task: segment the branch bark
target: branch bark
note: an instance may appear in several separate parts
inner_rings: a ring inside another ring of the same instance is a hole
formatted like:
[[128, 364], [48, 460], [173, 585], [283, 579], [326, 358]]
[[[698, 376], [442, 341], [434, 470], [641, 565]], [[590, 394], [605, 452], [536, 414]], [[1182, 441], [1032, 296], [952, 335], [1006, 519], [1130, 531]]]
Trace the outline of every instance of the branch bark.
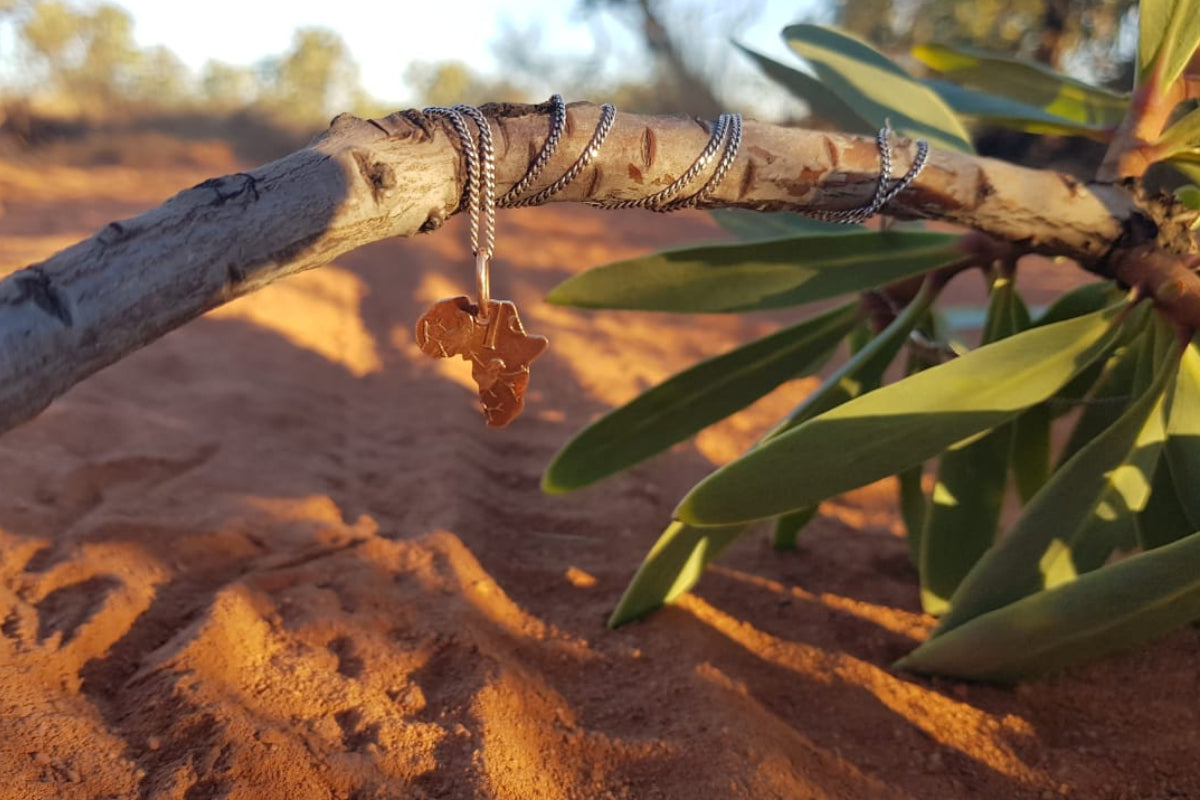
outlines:
[[[462, 206], [464, 175], [460, 143], [445, 123], [412, 111], [369, 122], [344, 114], [311, 146], [254, 170], [207, 180], [134, 219], [111, 223], [90, 238], [0, 281], [0, 432], [28, 420], [73, 384], [208, 310], [290, 274], [323, 265], [350, 250], [378, 240], [434, 230]], [[887, 213], [902, 218], [938, 219], [960, 224], [1015, 244], [1021, 251], [1071, 257], [1090, 270], [1115, 275], [1109, 265], [1122, 264], [1122, 274], [1143, 274], [1130, 263], [1194, 254], [1197, 244], [1171, 210], [1115, 185], [1086, 185], [1064, 175], [956, 153], [934, 151], [919, 179], [891, 203]], [[740, 151], [729, 173], [703, 206], [808, 212], [856, 207], [868, 201], [877, 179], [879, 157], [873, 139], [746, 122]], [[620, 115], [593, 164], [552, 201], [602, 201], [640, 198], [663, 188], [689, 167], [709, 140], [709, 124], [690, 119]], [[548, 133], [548, 106], [495, 105], [483, 107], [495, 135], [497, 190], [501, 194], [520, 179]], [[534, 192], [561, 176], [586, 147], [600, 114], [596, 105], [571, 104], [565, 133]], [[1190, 270], [1171, 270], [1171, 295], [1200, 298], [1200, 280]], [[894, 149], [895, 174], [906, 171], [917, 147], [904, 141]], [[1176, 303], [1173, 308], [1187, 311], [1183, 323], [1200, 329], [1200, 303]]]

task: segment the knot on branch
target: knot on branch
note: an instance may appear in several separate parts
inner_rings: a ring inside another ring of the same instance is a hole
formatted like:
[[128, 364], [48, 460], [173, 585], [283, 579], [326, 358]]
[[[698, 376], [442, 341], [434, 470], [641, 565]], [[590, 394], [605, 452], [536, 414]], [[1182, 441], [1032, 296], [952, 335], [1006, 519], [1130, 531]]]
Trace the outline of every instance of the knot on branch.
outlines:
[[65, 298], [54, 286], [49, 275], [37, 266], [31, 266], [13, 275], [12, 279], [17, 289], [17, 295], [12, 301], [11, 305], [19, 305], [26, 302], [32, 302], [42, 311], [58, 320], [65, 327], [72, 327], [73, 317]]

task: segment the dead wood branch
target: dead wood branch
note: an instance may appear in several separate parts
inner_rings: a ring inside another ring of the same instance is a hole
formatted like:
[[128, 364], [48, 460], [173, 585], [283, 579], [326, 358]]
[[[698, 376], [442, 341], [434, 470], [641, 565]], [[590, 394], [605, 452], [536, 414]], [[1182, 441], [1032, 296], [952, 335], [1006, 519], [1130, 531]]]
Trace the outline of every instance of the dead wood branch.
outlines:
[[[0, 432], [31, 418], [71, 385], [206, 311], [284, 276], [328, 263], [341, 254], [374, 241], [434, 230], [461, 206], [464, 173], [458, 140], [442, 123], [410, 111], [368, 122], [344, 114], [311, 146], [252, 171], [211, 179], [132, 219], [111, 223], [90, 238], [0, 281]], [[920, 178], [888, 207], [894, 217], [948, 220], [1016, 244], [1024, 251], [1066, 256], [1102, 273], [1115, 254], [1137, 247], [1186, 255], [1195, 240], [1163, 230], [1163, 217], [1118, 185], [1086, 185], [1063, 175], [955, 153], [934, 152]], [[747, 122], [739, 157], [705, 206], [800, 211], [854, 208], [870, 199], [880, 166], [873, 139]], [[688, 168], [709, 139], [708, 125], [694, 120], [621, 114], [595, 162], [553, 201], [637, 199], [664, 187]], [[485, 106], [497, 143], [497, 189], [501, 194], [520, 179], [548, 133], [548, 106]], [[600, 114], [596, 105], [572, 104], [566, 132], [539, 185], [553, 183], [585, 148]], [[1200, 296], [1200, 278], [1174, 270], [1171, 291]], [[906, 171], [917, 148], [910, 142], [896, 147], [895, 174]]]

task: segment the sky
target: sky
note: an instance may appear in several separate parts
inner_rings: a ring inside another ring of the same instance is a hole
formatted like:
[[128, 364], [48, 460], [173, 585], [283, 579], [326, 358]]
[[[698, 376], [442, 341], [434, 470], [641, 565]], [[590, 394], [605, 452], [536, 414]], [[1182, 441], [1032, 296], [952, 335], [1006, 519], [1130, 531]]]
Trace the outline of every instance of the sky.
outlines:
[[[154, 0], [111, 0], [127, 9], [135, 19], [135, 37], [141, 46], [165, 45], [196, 71], [210, 58], [244, 65], [287, 50], [296, 27], [323, 26], [339, 32], [360, 66], [363, 86], [373, 96], [385, 101], [410, 102], [402, 79], [410, 61], [462, 60], [484, 73], [497, 67], [491, 46], [503, 21], [520, 29], [541, 25], [543, 46], [550, 52], [591, 52], [594, 42], [588, 26], [575, 11], [576, 0], [523, 0], [506, 4], [485, 0], [452, 0], [380, 2], [376, 0], [290, 0], [284, 4], [267, 0], [211, 0], [187, 4]], [[738, 38], [759, 50], [785, 58], [788, 53], [779, 42], [779, 29], [800, 18], [804, 9], [813, 7], [818, 0], [755, 0], [763, 9], [758, 21]], [[630, 37], [615, 21], [606, 27], [618, 47]]]

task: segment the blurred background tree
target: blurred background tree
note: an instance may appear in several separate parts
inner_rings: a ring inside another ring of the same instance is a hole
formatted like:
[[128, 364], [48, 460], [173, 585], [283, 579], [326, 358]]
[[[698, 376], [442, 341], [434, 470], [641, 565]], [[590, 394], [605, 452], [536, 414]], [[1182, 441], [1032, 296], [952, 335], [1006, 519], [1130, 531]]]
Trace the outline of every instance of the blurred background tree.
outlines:
[[88, 6], [62, 0], [0, 0], [0, 16], [14, 21], [23, 79], [15, 88], [44, 111], [95, 119], [194, 108], [228, 112], [254, 105], [290, 124], [322, 123], [336, 113], [371, 105], [359, 81], [358, 66], [339, 34], [323, 28], [297, 29], [289, 50], [253, 65], [234, 65], [210, 60], [198, 77], [167, 47], [139, 48], [133, 36], [134, 22], [129, 13], [116, 4], [104, 2]]
[[511, 81], [506, 76], [485, 76], [461, 60], [437, 61], [414, 61], [405, 72], [405, 80], [421, 99], [422, 104], [428, 106], [450, 106], [460, 103], [475, 105], [487, 102], [529, 102], [534, 98], [529, 89]]
[[64, 111], [74, 111], [84, 114], [101, 114], [126, 108], [137, 95], [142, 54], [135, 45], [132, 34], [133, 22], [128, 13], [115, 5], [101, 4], [90, 11], [78, 10], [68, 3], [49, 0], [31, 4], [19, 28], [20, 42], [28, 50], [30, 66], [45, 77], [52, 99]]
[[[553, 74], [556, 88], [576, 96], [604, 96], [625, 109], [650, 113], [685, 112], [710, 119], [730, 107], [779, 121], [803, 117], [803, 107], [791, 101], [729, 45], [760, 19], [766, 6], [763, 0], [735, 4], [714, 0], [577, 0], [573, 14], [591, 30], [594, 50], [571, 58], [545, 57], [540, 27], [521, 29], [501, 25], [493, 49], [507, 76], [534, 86]], [[1037, 60], [1082, 79], [1126, 88], [1131, 83], [1137, 0], [870, 0], [831, 0], [819, 4], [798, 2], [794, 20], [838, 25], [900, 58], [915, 44], [936, 41]], [[605, 20], [615, 21], [633, 42], [633, 58], [616, 47]], [[638, 64], [637, 76], [605, 81], [615, 58]]]
[[905, 53], [915, 44], [931, 42], [968, 46], [1035, 60], [1092, 82], [1129, 84], [1131, 77], [1136, 0], [978, 0], [968, 3], [951, 0], [838, 0], [832, 12], [832, 22], [892, 53]]
[[[458, 58], [449, 44], [444, 59], [413, 62], [398, 75], [397, 92], [407, 89], [414, 105], [538, 100], [555, 90], [569, 97], [615, 102], [622, 110], [652, 113], [685, 113], [711, 118], [728, 109], [773, 121], [802, 121], [807, 109], [767, 79], [731, 45], [761, 21], [769, 0], [577, 0], [561, 7], [565, 23], [584, 29], [591, 44], [564, 52], [541, 21], [523, 27], [498, 14], [492, 49], [498, 67], [489, 73]], [[352, 51], [338, 32], [312, 27], [297, 29], [286, 52], [247, 65], [210, 60], [195, 75], [166, 47], [139, 48], [132, 17], [113, 0], [0, 0], [0, 19], [19, 55], [19, 68], [0, 89], [0, 102], [11, 109], [15, 97], [38, 113], [98, 121], [183, 113], [214, 118], [252, 115], [284, 129], [312, 133], [341, 110], [375, 117], [396, 109], [367, 95]], [[1035, 58], [1084, 79], [1129, 84], [1136, 0], [831, 0], [820, 2], [797, 0], [795, 20], [838, 24], [897, 56], [918, 42], [939, 41]]]
[[286, 119], [303, 122], [329, 118], [341, 111], [352, 110], [356, 101], [360, 101], [362, 92], [358, 67], [342, 38], [335, 32], [321, 28], [303, 28], [295, 31], [291, 48], [281, 56], [265, 60], [260, 66], [263, 85], [260, 90], [260, 98], [272, 112]]
[[701, 2], [684, 3], [667, 0], [580, 0], [584, 14], [608, 13], [620, 20], [639, 38], [658, 86], [658, 100], [664, 110], [685, 110], [702, 117], [715, 118], [730, 104], [722, 102], [723, 82], [732, 53], [728, 41], [761, 15], [764, 5], [760, 0], [742, 3]]
[[260, 76], [253, 67], [246, 65], [238, 65], [216, 60], [208, 60], [202, 69], [200, 77], [200, 89], [203, 105], [219, 113], [226, 113], [236, 111], [252, 105], [258, 97], [261, 90]]
[[[519, 29], [503, 25], [492, 48], [505, 72], [535, 85], [554, 74], [576, 97], [602, 95], [620, 108], [642, 113], [687, 113], [711, 119], [753, 97], [755, 91], [772, 91], [770, 84], [741, 62], [729, 42], [762, 16], [765, 0], [730, 3], [717, 0], [578, 0], [573, 15], [590, 30], [594, 45], [593, 50], [570, 59], [543, 57], [543, 33], [539, 27]], [[619, 51], [605, 22], [612, 20], [634, 42], [636, 55], [631, 59]], [[615, 59], [638, 65], [636, 71], [604, 69]], [[555, 90], [564, 91], [560, 82]], [[625, 73], [614, 80], [613, 74]]]

